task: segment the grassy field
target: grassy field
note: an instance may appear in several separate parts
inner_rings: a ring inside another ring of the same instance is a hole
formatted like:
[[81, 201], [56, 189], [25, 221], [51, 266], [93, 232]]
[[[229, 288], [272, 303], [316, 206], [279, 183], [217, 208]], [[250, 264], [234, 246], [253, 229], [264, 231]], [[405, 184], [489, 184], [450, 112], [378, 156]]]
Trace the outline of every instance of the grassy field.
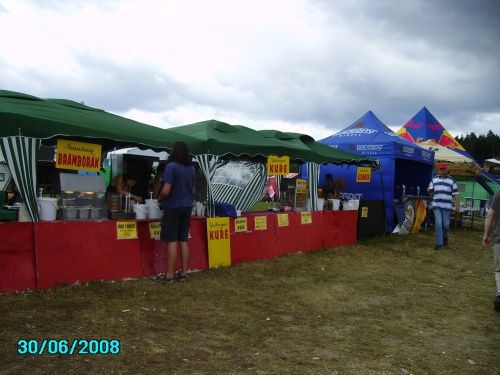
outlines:
[[[50, 290], [0, 296], [0, 374], [23, 373], [252, 374], [500, 374], [500, 314], [493, 311], [494, 282], [492, 272], [492, 252], [481, 247], [482, 227], [479, 222], [474, 229], [454, 230], [450, 237], [450, 246], [443, 251], [434, 251], [432, 232], [405, 236], [394, 235], [362, 242], [356, 245], [282, 257], [269, 261], [258, 262], [192, 274], [189, 282], [164, 285], [146, 279], [61, 287]], [[120, 355], [21, 356], [16, 353], [18, 338], [91, 339], [117, 338], [122, 342]]]

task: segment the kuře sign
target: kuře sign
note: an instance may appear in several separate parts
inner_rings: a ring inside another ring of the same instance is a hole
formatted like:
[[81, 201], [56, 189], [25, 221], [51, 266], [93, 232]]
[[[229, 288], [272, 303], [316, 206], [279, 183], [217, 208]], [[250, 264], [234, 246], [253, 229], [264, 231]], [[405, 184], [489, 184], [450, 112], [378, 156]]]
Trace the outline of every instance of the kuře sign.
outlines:
[[209, 268], [215, 268], [221, 266], [231, 266], [230, 239], [230, 232], [229, 217], [218, 217], [216, 218], [207, 218], [208, 253], [209, 263]]
[[86, 143], [63, 139], [57, 139], [56, 168], [62, 169], [81, 170], [99, 172], [101, 167], [101, 145], [96, 144]]
[[267, 157], [267, 175], [270, 176], [282, 175], [285, 176], [289, 173], [290, 160], [289, 156], [283, 156], [279, 157], [275, 155], [271, 155]]

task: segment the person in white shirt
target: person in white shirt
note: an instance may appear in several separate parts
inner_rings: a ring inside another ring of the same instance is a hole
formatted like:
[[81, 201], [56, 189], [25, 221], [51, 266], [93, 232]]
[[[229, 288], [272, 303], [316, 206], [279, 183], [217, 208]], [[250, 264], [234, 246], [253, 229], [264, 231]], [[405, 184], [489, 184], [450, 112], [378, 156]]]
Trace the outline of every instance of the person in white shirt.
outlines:
[[446, 163], [438, 163], [438, 174], [433, 177], [429, 184], [427, 191], [432, 196], [431, 205], [434, 214], [435, 226], [435, 250], [439, 250], [444, 246], [448, 246], [448, 233], [450, 222], [450, 214], [454, 207], [458, 213], [460, 208], [458, 189], [454, 178], [448, 174], [448, 169]]

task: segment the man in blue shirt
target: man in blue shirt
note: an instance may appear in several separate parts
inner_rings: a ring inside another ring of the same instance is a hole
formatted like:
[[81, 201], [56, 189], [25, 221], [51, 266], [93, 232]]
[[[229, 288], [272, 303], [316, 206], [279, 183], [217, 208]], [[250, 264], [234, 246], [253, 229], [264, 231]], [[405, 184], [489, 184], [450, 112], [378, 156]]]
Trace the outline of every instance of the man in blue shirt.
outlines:
[[458, 190], [457, 185], [454, 178], [448, 174], [447, 164], [443, 163], [438, 163], [438, 174], [434, 176], [429, 184], [427, 191], [432, 196], [431, 205], [434, 214], [435, 224], [435, 250], [439, 250], [444, 246], [448, 246], [448, 233], [450, 221], [450, 214], [453, 209], [453, 205], [455, 201], [455, 209], [458, 213], [460, 208]]
[[189, 248], [187, 243], [195, 186], [195, 171], [187, 145], [183, 142], [177, 141], [174, 145], [168, 160], [162, 179], [163, 185], [158, 198], [164, 209], [164, 215], [161, 226], [160, 239], [167, 242], [168, 254], [168, 267], [163, 281], [167, 283], [173, 282], [176, 276], [175, 272], [175, 268], [177, 252], [177, 242], [180, 242], [182, 262], [182, 269], [177, 275], [177, 281], [187, 281], [186, 273], [188, 268], [189, 252]]

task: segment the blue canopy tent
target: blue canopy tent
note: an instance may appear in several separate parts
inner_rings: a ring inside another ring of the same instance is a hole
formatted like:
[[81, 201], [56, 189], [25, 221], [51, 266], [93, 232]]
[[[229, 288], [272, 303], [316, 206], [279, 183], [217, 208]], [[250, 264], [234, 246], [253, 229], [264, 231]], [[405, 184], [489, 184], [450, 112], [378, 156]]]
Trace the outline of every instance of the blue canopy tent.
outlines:
[[373, 171], [369, 182], [356, 182], [357, 167], [327, 165], [320, 168], [320, 186], [325, 182], [325, 174], [331, 173], [335, 179], [341, 178], [345, 184], [341, 191], [341, 199], [357, 199], [369, 201], [383, 201], [385, 206], [386, 232], [392, 232], [395, 226], [394, 217], [394, 205], [404, 194], [417, 195], [427, 195], [426, 189], [433, 172], [434, 152], [422, 148], [400, 137], [377, 118], [373, 112], [369, 111], [351, 125], [339, 132], [319, 141], [334, 148], [380, 159], [381, 171]]

